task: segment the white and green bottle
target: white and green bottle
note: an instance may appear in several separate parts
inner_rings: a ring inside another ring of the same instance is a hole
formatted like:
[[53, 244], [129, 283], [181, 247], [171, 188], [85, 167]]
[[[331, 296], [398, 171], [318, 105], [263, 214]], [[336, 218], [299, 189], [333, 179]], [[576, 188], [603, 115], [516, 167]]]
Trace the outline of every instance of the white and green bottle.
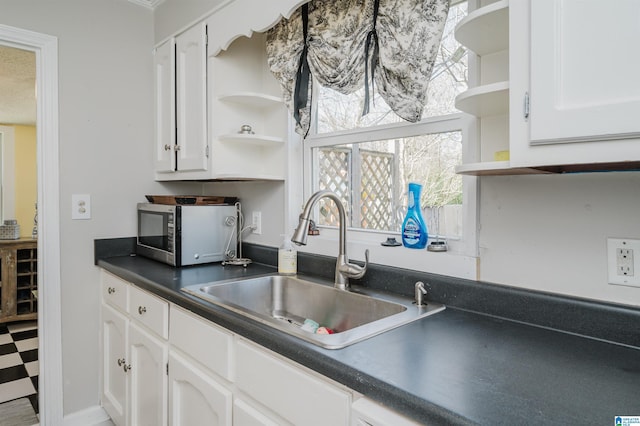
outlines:
[[282, 275], [297, 275], [297, 252], [294, 248], [290, 240], [283, 234], [283, 241], [281, 246], [278, 251], [278, 273]]

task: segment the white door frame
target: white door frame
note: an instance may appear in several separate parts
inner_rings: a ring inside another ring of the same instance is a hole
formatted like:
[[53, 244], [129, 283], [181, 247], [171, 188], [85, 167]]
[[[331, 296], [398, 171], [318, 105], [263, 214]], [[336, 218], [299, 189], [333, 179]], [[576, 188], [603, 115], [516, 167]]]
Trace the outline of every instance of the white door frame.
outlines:
[[39, 370], [39, 407], [40, 423], [44, 425], [61, 425], [63, 420], [63, 388], [62, 373], [60, 255], [59, 178], [59, 165], [58, 148], [59, 144], [58, 97], [58, 42], [56, 37], [51, 36], [0, 24], [0, 44], [36, 52], [37, 112], [37, 133], [38, 239], [38, 288]]

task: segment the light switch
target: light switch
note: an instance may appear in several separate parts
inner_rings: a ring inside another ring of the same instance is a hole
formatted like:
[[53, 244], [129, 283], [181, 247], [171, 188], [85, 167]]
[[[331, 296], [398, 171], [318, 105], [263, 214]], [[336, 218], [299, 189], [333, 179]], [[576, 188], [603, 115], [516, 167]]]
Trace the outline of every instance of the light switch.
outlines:
[[82, 220], [91, 219], [91, 199], [90, 194], [72, 194], [72, 213], [71, 218], [74, 220]]

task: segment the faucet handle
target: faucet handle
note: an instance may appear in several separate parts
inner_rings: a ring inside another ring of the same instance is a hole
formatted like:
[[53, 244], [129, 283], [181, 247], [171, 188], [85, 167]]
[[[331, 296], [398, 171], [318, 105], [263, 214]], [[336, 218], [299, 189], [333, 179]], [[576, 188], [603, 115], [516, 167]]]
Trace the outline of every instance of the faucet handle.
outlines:
[[354, 264], [348, 262], [340, 266], [340, 271], [346, 276], [350, 278], [358, 279], [363, 277], [366, 272], [368, 266], [369, 260], [369, 251], [367, 248], [365, 251], [365, 265], [361, 266]]
[[417, 281], [419, 282], [416, 282], [414, 287], [415, 293], [415, 301], [416, 305], [421, 306], [426, 305], [425, 301], [427, 292], [424, 283], [421, 281]]

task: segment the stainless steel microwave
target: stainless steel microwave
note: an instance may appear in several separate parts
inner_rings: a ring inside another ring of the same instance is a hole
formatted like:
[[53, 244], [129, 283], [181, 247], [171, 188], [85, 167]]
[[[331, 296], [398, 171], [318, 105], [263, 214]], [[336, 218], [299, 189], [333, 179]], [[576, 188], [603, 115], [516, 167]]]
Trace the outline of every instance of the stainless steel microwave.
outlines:
[[138, 203], [137, 208], [138, 229], [136, 253], [174, 266], [183, 266], [216, 262], [235, 257], [237, 246], [237, 211], [234, 205], [169, 205], [145, 203]]

